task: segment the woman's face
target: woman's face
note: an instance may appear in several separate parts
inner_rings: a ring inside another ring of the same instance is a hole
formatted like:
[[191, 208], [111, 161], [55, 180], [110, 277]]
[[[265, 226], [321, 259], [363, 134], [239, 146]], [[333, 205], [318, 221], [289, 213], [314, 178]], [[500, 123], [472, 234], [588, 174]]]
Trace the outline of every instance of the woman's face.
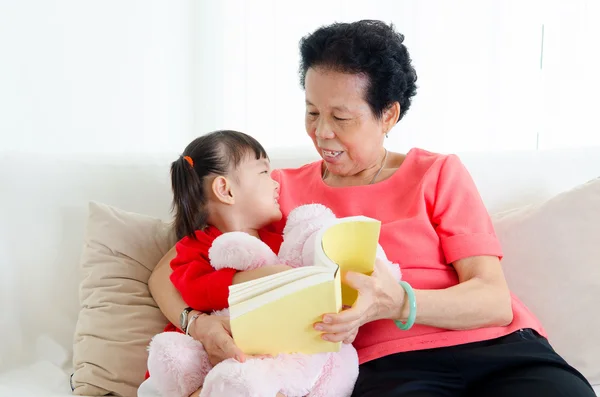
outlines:
[[389, 124], [385, 122], [386, 115], [380, 120], [376, 119], [368, 104], [364, 99], [364, 94], [368, 79], [364, 75], [342, 73], [321, 68], [308, 68], [305, 80], [305, 90], [306, 108], [305, 123], [307, 132], [325, 163], [329, 173], [339, 176], [354, 176], [373, 167], [379, 167], [383, 149], [383, 140]]

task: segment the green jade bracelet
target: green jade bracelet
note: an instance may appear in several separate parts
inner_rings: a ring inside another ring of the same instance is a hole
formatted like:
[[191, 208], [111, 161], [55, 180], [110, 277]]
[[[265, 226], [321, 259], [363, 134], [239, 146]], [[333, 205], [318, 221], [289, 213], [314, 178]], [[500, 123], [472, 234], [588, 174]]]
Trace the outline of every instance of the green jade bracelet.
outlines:
[[402, 330], [408, 330], [414, 325], [416, 317], [416, 309], [417, 311], [416, 303], [416, 299], [414, 291], [412, 287], [408, 283], [404, 281], [400, 281], [399, 283], [405, 291], [407, 295], [409, 306], [409, 313], [406, 324], [399, 320], [394, 320], [397, 327]]

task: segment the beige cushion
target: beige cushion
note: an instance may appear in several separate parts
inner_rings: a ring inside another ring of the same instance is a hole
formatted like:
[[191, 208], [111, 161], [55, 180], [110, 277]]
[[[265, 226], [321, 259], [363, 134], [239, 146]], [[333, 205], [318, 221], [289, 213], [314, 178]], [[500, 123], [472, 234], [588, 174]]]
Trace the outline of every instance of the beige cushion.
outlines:
[[504, 250], [503, 268], [510, 288], [539, 318], [548, 333], [549, 340], [557, 352], [582, 373], [593, 384], [600, 384], [600, 342], [599, 337], [600, 324], [600, 178], [560, 194], [545, 202], [494, 216], [495, 228]]
[[152, 336], [162, 331], [167, 323], [149, 292], [147, 284], [151, 271], [164, 254], [174, 245], [175, 239], [169, 225], [158, 219], [124, 211], [105, 205], [92, 202], [89, 206], [89, 216], [81, 263], [80, 301], [81, 305], [74, 338], [74, 373], [72, 378], [73, 394], [95, 396], [111, 394], [122, 396], [137, 396], [137, 388], [143, 380], [146, 370], [147, 353], [146, 348]]

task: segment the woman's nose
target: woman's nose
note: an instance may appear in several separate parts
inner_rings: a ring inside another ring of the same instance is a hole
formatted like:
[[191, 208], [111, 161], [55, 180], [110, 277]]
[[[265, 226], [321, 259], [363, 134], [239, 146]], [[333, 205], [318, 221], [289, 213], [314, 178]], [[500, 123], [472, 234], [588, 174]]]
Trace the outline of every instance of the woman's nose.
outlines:
[[315, 136], [321, 139], [330, 139], [334, 138], [335, 135], [333, 131], [330, 127], [328, 123], [322, 119], [320, 119], [316, 127]]

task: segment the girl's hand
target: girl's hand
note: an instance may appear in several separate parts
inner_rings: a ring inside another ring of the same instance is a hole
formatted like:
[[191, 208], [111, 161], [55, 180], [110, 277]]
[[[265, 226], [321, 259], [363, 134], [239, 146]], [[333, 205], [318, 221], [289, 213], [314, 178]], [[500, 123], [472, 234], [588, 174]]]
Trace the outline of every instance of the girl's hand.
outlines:
[[380, 261], [376, 261], [373, 274], [369, 276], [354, 272], [348, 272], [343, 275], [343, 282], [358, 291], [358, 298], [352, 307], [337, 313], [323, 315], [323, 321], [315, 324], [315, 329], [323, 332], [322, 338], [329, 341], [336, 342], [352, 343], [357, 335], [359, 327], [366, 323], [381, 319], [400, 319], [405, 299], [405, 291], [392, 276], [384, 263]]

